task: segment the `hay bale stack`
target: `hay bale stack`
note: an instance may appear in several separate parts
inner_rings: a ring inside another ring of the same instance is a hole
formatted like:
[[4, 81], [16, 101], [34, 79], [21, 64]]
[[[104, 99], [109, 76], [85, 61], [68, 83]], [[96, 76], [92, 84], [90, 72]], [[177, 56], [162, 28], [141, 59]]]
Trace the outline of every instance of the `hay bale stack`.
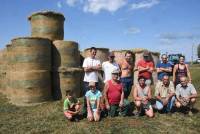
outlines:
[[[135, 49], [133, 50], [132, 50], [135, 56], [135, 66], [137, 64], [139, 60], [143, 59], [143, 55], [144, 51], [148, 50], [146, 49]], [[156, 52], [153, 52], [149, 51], [150, 53], [150, 57], [154, 64], [154, 66], [157, 64], [159, 59], [160, 53]], [[154, 85], [157, 81], [157, 73], [154, 71], [152, 75], [152, 78]], [[138, 72], [137, 70], [134, 74], [134, 83], [137, 83], [138, 76]]]
[[38, 103], [49, 100], [51, 97], [51, 41], [48, 39], [36, 37], [22, 37], [20, 38], [16, 38], [12, 40], [12, 45], [6, 47], [9, 51], [9, 58], [8, 62], [10, 67], [7, 73], [8, 75], [8, 83], [7, 90], [6, 90], [9, 100], [10, 98], [11, 103], [18, 105], [26, 105]]
[[78, 49], [78, 43], [77, 43], [73, 41], [67, 41], [57, 40], [53, 42], [53, 68], [54, 70], [58, 70], [59, 67], [79, 67], [80, 65], [80, 53]]
[[6, 77], [6, 72], [7, 68], [6, 57], [7, 56], [6, 53], [6, 49], [2, 49], [1, 51], [0, 49], [0, 93], [3, 93], [4, 94], [6, 87], [6, 80], [7, 82]]
[[82, 68], [59, 68], [58, 71], [54, 71], [53, 74], [54, 72], [53, 84], [54, 82], [54, 95], [55, 99], [59, 99], [63, 98], [64, 99], [66, 91], [70, 90], [71, 92], [72, 90], [76, 97], [80, 97], [82, 92], [81, 89], [82, 78], [79, 76], [82, 76], [84, 72]]
[[37, 12], [32, 14], [32, 15], [28, 17], [28, 19], [31, 23], [31, 28], [32, 26], [31, 32], [31, 36], [34, 37], [42, 37], [47, 38], [51, 40], [63, 40], [64, 36], [64, 24], [65, 16], [64, 18], [63, 14], [51, 11], [40, 11], [42, 12]]
[[[108, 48], [96, 48], [97, 50], [96, 58], [100, 60], [101, 62], [101, 63], [108, 60], [109, 50]], [[90, 56], [90, 48], [88, 48], [84, 50], [83, 55], [85, 58]]]

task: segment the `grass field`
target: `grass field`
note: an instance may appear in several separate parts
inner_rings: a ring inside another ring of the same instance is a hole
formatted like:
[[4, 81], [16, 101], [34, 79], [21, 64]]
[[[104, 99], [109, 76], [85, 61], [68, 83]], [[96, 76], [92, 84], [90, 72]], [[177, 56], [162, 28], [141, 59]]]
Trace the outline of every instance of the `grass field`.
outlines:
[[[177, 112], [173, 114], [162, 114], [156, 113], [155, 118], [151, 119], [144, 116], [142, 117], [133, 117], [135, 116], [127, 117], [105, 118], [101, 120], [101, 121], [97, 123], [93, 122], [91, 123], [84, 119], [77, 123], [67, 121], [64, 117], [62, 109], [63, 102], [61, 101], [48, 102], [40, 105], [28, 107], [17, 107], [8, 103], [7, 99], [2, 95], [0, 95], [0, 134], [17, 133], [21, 134], [24, 133], [28, 134], [31, 133], [56, 133], [60, 134], [65, 133], [79, 133], [84, 134], [89, 133], [93, 133], [97, 134], [102, 133], [178, 133], [176, 134], [183, 133], [181, 134], [196, 133], [196, 134], [200, 133], [200, 112], [198, 112], [200, 109], [200, 97], [195, 106], [197, 109], [197, 112], [192, 116], [182, 114]], [[194, 66], [196, 67], [191, 67], [191, 71], [195, 87], [198, 89], [198, 93], [200, 93], [200, 66]]]

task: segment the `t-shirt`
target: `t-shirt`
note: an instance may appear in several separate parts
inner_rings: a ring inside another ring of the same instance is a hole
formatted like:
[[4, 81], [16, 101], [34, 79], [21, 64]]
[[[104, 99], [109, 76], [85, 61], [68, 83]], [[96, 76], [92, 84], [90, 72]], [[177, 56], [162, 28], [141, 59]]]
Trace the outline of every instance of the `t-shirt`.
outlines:
[[64, 100], [64, 108], [63, 106], [64, 111], [70, 110], [72, 109], [70, 109], [72, 105], [76, 104], [78, 102], [76, 98], [74, 98], [70, 100], [67, 98]]
[[186, 87], [182, 87], [181, 83], [180, 85], [179, 83], [176, 87], [176, 96], [179, 97], [179, 96], [183, 97], [187, 97], [194, 94], [197, 94], [196, 90], [192, 84], [188, 83]]
[[[151, 61], [146, 61], [142, 59], [143, 60], [138, 61], [137, 66], [137, 67], [141, 67], [145, 68], [148, 67], [153, 68], [154, 66], [153, 62]], [[144, 72], [140, 72], [138, 75], [140, 78], [141, 76], [147, 79], [150, 79], [152, 74], [153, 73], [151, 73], [147, 71], [142, 71]]]
[[103, 62], [102, 66], [102, 70], [104, 71], [104, 83], [108, 81], [109, 80], [111, 80], [112, 76], [112, 71], [118, 69], [119, 69], [119, 66], [116, 62], [112, 63], [111, 63], [108, 61], [104, 62]]
[[[93, 81], [94, 82], [98, 82], [98, 72], [96, 71], [92, 71], [94, 72], [85, 72], [84, 79], [85, 82], [89, 82]], [[83, 66], [82, 65], [83, 68], [88, 67], [94, 67], [98, 65], [101, 65], [100, 60], [94, 59], [90, 58], [92, 57], [87, 57], [89, 58], [84, 59]]]
[[99, 98], [102, 97], [102, 93], [98, 90], [95, 90], [95, 92], [93, 92], [90, 90], [88, 91], [87, 91], [85, 96], [86, 96], [87, 99], [88, 97], [90, 104], [90, 105], [92, 109], [96, 109], [97, 107], [97, 100], [101, 99]]
[[161, 95], [160, 96], [160, 97], [165, 98], [171, 93], [175, 93], [174, 85], [172, 81], [170, 81], [169, 85], [167, 87], [162, 83], [164, 82], [159, 82], [156, 84], [155, 91], [155, 96]]
[[[166, 63], [160, 62], [162, 63], [158, 63], [156, 67], [157, 68], [166, 68], [166, 69], [171, 67], [171, 64], [170, 63]], [[169, 77], [170, 73], [166, 72], [159, 72], [158, 75], [158, 80], [162, 80], [163, 76], [167, 74]]]

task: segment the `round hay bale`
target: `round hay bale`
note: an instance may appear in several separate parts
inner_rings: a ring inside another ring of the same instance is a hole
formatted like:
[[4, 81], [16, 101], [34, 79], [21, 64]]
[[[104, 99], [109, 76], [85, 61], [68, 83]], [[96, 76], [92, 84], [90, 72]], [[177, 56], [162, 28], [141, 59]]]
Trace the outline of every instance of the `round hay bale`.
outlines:
[[56, 70], [60, 67], [79, 67], [80, 65], [80, 53], [78, 49], [78, 43], [77, 43], [73, 41], [67, 41], [57, 40], [53, 42], [53, 69]]
[[58, 68], [60, 69], [56, 72], [53, 72], [53, 84], [54, 82], [53, 90], [53, 95], [55, 99], [60, 99], [65, 97], [65, 95], [66, 91], [70, 90], [74, 93], [76, 97], [80, 97], [82, 92], [82, 85], [81, 87], [82, 82], [83, 70], [82, 68]]
[[[108, 48], [96, 48], [97, 50], [96, 58], [100, 60], [101, 62], [101, 63], [108, 60], [109, 50]], [[83, 54], [85, 58], [90, 56], [90, 48], [88, 48], [84, 50], [84, 54]]]
[[51, 11], [40, 11], [42, 12], [37, 12], [32, 14], [32, 15], [28, 17], [29, 22], [30, 20], [31, 26], [31, 36], [36, 37], [42, 37], [47, 38], [51, 40], [63, 40], [64, 36], [64, 24], [65, 16], [64, 18], [63, 14]]
[[[115, 61], [119, 64], [123, 59], [124, 61], [125, 55], [125, 54], [127, 51], [131, 51], [129, 50], [115, 50], [111, 52], [114, 52], [115, 57]], [[134, 54], [133, 57], [132, 61], [134, 64], [135, 57], [134, 59]]]
[[11, 70], [14, 71], [18, 71], [23, 70], [21, 71], [38, 70], [51, 70], [51, 41], [48, 39], [33, 37], [24, 37], [20, 38], [17, 38], [12, 40], [12, 46], [9, 53], [9, 65]]
[[9, 77], [8, 87], [7, 88], [6, 93], [11, 102], [12, 103], [16, 105], [26, 105], [43, 102], [51, 99], [51, 75], [50, 71], [42, 70], [38, 71], [11, 71], [8, 73]]

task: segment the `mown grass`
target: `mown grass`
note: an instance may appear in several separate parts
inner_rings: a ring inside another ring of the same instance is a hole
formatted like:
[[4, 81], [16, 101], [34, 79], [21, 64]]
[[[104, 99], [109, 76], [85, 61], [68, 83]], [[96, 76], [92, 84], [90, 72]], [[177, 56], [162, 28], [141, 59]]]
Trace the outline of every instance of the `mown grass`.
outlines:
[[[93, 133], [97, 134], [104, 133], [177, 133], [181, 133], [185, 134], [192, 133], [200, 133], [200, 112], [196, 113], [192, 116], [185, 115], [177, 112], [173, 114], [162, 114], [156, 113], [155, 118], [151, 119], [144, 116], [137, 118], [133, 116], [129, 117], [103, 118], [99, 123], [93, 122], [91, 123], [84, 119], [77, 123], [67, 121], [64, 117], [62, 109], [63, 101], [57, 101], [44, 103], [36, 106], [24, 107], [17, 107], [8, 103], [8, 100], [2, 95], [0, 95], [0, 134], [17, 133], [21, 134], [26, 133], [26, 134], [37, 133], [56, 133], [60, 134], [61, 133], [79, 133], [84, 134]], [[199, 84], [200, 78], [200, 67], [191, 68], [191, 71], [195, 87], [198, 87], [198, 91], [199, 93], [200, 82]], [[200, 109], [200, 100], [199, 98], [195, 106], [199, 111]]]

